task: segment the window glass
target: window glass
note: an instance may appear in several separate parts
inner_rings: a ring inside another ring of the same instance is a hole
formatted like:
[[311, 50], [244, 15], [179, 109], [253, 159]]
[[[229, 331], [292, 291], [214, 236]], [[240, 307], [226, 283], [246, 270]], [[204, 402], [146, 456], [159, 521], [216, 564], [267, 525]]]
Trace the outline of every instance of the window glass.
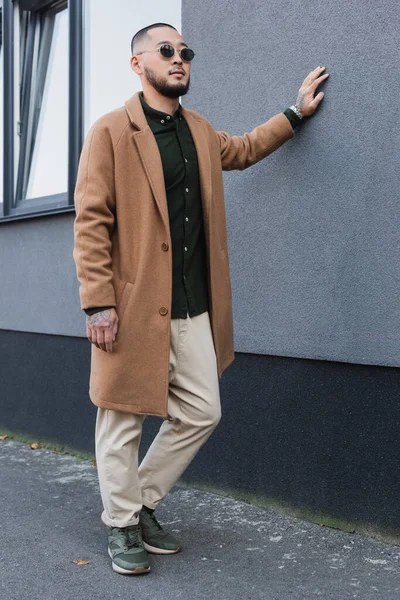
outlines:
[[68, 30], [68, 12], [65, 10], [55, 15], [54, 29], [51, 41], [51, 46], [43, 94], [40, 107], [40, 113], [35, 140], [26, 196], [28, 198], [41, 197], [66, 192], [67, 188], [68, 168]]
[[2, 1], [0, 0], [0, 218], [2, 215], [3, 193], [3, 142], [4, 144], [3, 135], [3, 71], [3, 66], [2, 43]]

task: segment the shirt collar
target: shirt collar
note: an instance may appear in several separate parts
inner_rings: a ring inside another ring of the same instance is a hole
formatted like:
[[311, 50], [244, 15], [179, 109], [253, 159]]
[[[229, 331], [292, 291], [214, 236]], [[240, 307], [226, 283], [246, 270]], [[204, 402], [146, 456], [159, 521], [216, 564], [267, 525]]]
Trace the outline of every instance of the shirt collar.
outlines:
[[[142, 106], [144, 112], [146, 116], [151, 118], [159, 122], [169, 121], [171, 119], [171, 115], [155, 109], [148, 105], [145, 101], [143, 97], [143, 92], [140, 92], [139, 96]], [[172, 117], [174, 120], [181, 117], [182, 112], [182, 108], [179, 103], [178, 109]]]

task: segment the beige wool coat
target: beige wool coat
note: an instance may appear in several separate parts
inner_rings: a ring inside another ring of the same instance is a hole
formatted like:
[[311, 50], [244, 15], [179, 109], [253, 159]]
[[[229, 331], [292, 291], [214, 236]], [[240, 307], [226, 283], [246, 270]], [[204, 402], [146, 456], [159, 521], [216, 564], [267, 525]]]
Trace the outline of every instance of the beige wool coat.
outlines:
[[[137, 93], [120, 108], [100, 118], [92, 127], [85, 141], [80, 160], [75, 197], [76, 210], [74, 255], [80, 287], [81, 308], [115, 306], [119, 319], [116, 350], [108, 354], [92, 345], [90, 384], [90, 399], [99, 407], [140, 414], [167, 416], [170, 340], [170, 312], [172, 292], [172, 256], [168, 212], [162, 165], [156, 141], [147, 123]], [[198, 156], [209, 274], [210, 316], [219, 376], [234, 359], [233, 327], [222, 170], [245, 169], [267, 156], [293, 136], [293, 129], [282, 112], [244, 136], [232, 136], [215, 130], [207, 120], [195, 112], [184, 109], [183, 113], [193, 137]]]

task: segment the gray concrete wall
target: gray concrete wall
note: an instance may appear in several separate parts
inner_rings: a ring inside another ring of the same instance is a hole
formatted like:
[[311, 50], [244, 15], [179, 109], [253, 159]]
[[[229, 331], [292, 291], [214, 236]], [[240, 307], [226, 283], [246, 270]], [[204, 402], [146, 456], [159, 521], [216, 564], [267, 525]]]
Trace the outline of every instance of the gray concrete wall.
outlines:
[[73, 227], [74, 213], [0, 224], [0, 329], [74, 336], [85, 336], [85, 317], [80, 308], [75, 266], [72, 256], [73, 242]]
[[[193, 69], [192, 90], [184, 103], [208, 117], [216, 128], [240, 135], [294, 102], [302, 78], [317, 64], [326, 64], [331, 74], [324, 103], [316, 115], [296, 132], [296, 138], [265, 161], [243, 173], [226, 173], [225, 181], [234, 302], [236, 350], [245, 352], [397, 366], [400, 353], [399, 305], [400, 289], [399, 183], [399, 113], [397, 104], [400, 82], [397, 75], [400, 5], [384, 0], [349, 3], [343, 0], [328, 5], [312, 0], [301, 3], [278, 0], [242, 2], [185, 0], [183, 7], [183, 33], [197, 54]], [[84, 336], [84, 317], [79, 307], [78, 288], [72, 256], [73, 236], [73, 214], [0, 225], [0, 329], [78, 336]]]
[[241, 135], [294, 102], [302, 79], [317, 65], [326, 65], [332, 76], [325, 87], [326, 97], [318, 113], [296, 133], [296, 137], [274, 155], [243, 173], [227, 173], [225, 180], [234, 305], [236, 344], [237, 351], [398, 366], [400, 353], [400, 274], [399, 147], [400, 138], [398, 101], [400, 86], [398, 75], [400, 5], [393, 0], [337, 0], [333, 3], [268, 0], [229, 1], [183, 0], [183, 35], [197, 53], [193, 67], [192, 89], [184, 103], [209, 118], [216, 128]]

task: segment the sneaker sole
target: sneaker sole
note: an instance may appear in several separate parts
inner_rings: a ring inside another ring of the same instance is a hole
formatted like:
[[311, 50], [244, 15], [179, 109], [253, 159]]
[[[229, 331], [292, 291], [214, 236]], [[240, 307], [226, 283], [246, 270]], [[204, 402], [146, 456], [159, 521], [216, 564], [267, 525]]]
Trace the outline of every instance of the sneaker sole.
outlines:
[[162, 555], [166, 555], [175, 554], [181, 551], [181, 547], [176, 548], [178, 549], [172, 550], [168, 550], [155, 547], [154, 547], [150, 545], [145, 542], [143, 542], [144, 547], [148, 553]]
[[138, 575], [148, 573], [151, 569], [151, 567], [137, 567], [136, 569], [132, 570], [128, 570], [121, 567], [115, 564], [112, 558], [112, 553], [111, 555], [110, 549], [108, 549], [108, 553], [112, 561], [112, 566], [113, 570], [119, 574], [128, 575]]

